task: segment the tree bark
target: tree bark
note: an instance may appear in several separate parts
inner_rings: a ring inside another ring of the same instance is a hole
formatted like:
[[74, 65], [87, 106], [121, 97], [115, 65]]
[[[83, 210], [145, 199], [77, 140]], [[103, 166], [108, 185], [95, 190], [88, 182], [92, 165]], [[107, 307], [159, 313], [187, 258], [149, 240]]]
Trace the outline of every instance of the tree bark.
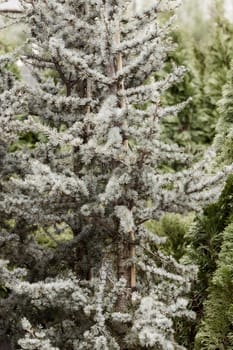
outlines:
[[[136, 287], [136, 270], [135, 263], [133, 262], [135, 255], [135, 236], [134, 232], [130, 232], [127, 242], [121, 242], [120, 244], [118, 258], [118, 277], [120, 278], [122, 277], [126, 279], [127, 283], [127, 287], [133, 289]], [[124, 80], [122, 79], [118, 87], [118, 91], [122, 92], [122, 97], [120, 103], [120, 108], [126, 108], [126, 103], [125, 98], [123, 93], [124, 91]], [[118, 54], [116, 60], [116, 72], [118, 73], [122, 71], [123, 67], [123, 63], [122, 54]], [[115, 41], [116, 45], [119, 45], [121, 40], [120, 35], [120, 27], [115, 36]], [[127, 138], [124, 138], [123, 142], [126, 149], [129, 147]], [[122, 308], [125, 301], [121, 299], [119, 308]], [[132, 260], [131, 265], [128, 267], [126, 263], [130, 259]], [[123, 126], [126, 126], [126, 120], [125, 123]]]

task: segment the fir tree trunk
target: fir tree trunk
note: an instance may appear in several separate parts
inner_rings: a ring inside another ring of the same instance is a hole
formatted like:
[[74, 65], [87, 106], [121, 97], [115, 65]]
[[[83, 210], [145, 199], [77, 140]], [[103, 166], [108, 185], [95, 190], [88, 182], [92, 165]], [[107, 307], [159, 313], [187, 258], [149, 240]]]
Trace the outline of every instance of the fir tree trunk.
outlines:
[[[136, 269], [133, 260], [135, 256], [135, 244], [134, 246], [135, 237], [134, 232], [130, 232], [127, 240], [121, 239], [119, 246], [118, 253], [118, 279], [122, 278], [126, 279], [127, 287], [133, 289], [136, 285]], [[127, 300], [129, 297], [130, 293], [127, 295], [123, 295], [118, 301], [117, 309], [123, 310], [127, 304]], [[116, 71], [117, 73], [121, 72], [123, 68], [123, 64], [122, 55], [118, 53], [116, 60]], [[121, 94], [124, 95], [124, 81], [123, 78], [120, 82], [117, 90], [121, 92]], [[115, 39], [116, 45], [120, 45], [120, 27], [116, 34]], [[126, 105], [125, 97], [123, 96], [120, 101], [120, 107], [125, 109]], [[128, 149], [129, 145], [128, 144], [128, 137], [123, 137], [124, 146]], [[131, 261], [130, 266], [128, 263], [129, 259]]]

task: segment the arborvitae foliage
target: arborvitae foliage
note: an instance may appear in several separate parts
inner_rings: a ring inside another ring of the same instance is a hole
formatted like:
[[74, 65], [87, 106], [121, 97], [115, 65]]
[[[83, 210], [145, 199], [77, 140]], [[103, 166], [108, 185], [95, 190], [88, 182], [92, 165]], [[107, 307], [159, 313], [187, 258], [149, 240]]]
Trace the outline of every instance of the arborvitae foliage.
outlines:
[[166, 241], [163, 245], [162, 248], [167, 255], [172, 255], [178, 262], [184, 256], [186, 255], [187, 251], [187, 241], [186, 239], [187, 233], [193, 219], [193, 215], [185, 216], [185, 217], [179, 214], [167, 214], [162, 217], [159, 221], [151, 221], [146, 224], [148, 229], [162, 237], [166, 237]]
[[224, 1], [216, 0], [211, 4], [211, 16], [209, 22], [210, 26], [212, 22], [212, 32], [209, 43], [207, 43], [208, 51], [205, 57], [204, 86], [204, 91], [206, 98], [206, 110], [211, 111], [216, 121], [218, 118], [217, 104], [222, 95], [222, 89], [227, 81], [227, 75], [230, 69], [232, 58], [233, 60], [233, 45], [232, 41], [233, 29], [233, 24], [224, 17]]
[[224, 231], [222, 235], [223, 240], [217, 263], [217, 268], [215, 272], [208, 292], [209, 292], [208, 300], [205, 302], [204, 315], [199, 331], [196, 337], [195, 349], [199, 350], [214, 350], [218, 349], [229, 350], [233, 348], [233, 332], [232, 328], [233, 322], [233, 296], [232, 292], [233, 286], [233, 224], [229, 224]]
[[215, 140], [215, 146], [217, 150], [218, 154], [218, 163], [228, 163], [232, 162], [233, 156], [232, 146], [233, 144], [232, 130], [233, 112], [233, 105], [232, 101], [233, 97], [233, 64], [228, 76], [227, 82], [223, 89], [222, 93], [222, 97], [219, 103], [219, 110], [220, 118], [217, 127], [217, 134]]
[[[21, 321], [26, 334], [18, 343], [22, 349], [74, 350], [97, 349], [181, 349], [174, 336], [173, 318], [192, 315], [187, 310], [187, 301], [183, 298], [188, 291], [192, 274], [190, 269], [177, 263], [174, 259], [163, 254], [159, 248], [162, 239], [145, 228], [144, 223], [149, 220], [158, 219], [167, 212], [186, 212], [200, 209], [202, 204], [218, 198], [225, 176], [233, 167], [227, 167], [216, 174], [211, 173], [210, 165], [214, 155], [211, 149], [200, 162], [191, 166], [189, 157], [177, 145], [163, 142], [160, 135], [160, 126], [163, 119], [179, 112], [185, 104], [166, 107], [161, 104], [161, 95], [173, 84], [179, 82], [185, 69], [175, 67], [173, 72], [161, 80], [154, 81], [153, 74], [163, 67], [165, 58], [172, 45], [168, 34], [172, 22], [159, 22], [162, 14], [172, 12], [177, 5], [176, 1], [158, 1], [147, 13], [127, 15], [130, 1], [116, 0], [67, 0], [53, 1], [39, 0], [36, 4], [22, 1], [24, 12], [22, 16], [30, 29], [27, 55], [21, 58], [30, 65], [37, 82], [33, 89], [27, 87], [19, 89], [21, 95], [11, 94], [15, 101], [22, 104], [22, 117], [16, 116], [9, 105], [10, 114], [0, 116], [0, 124], [7, 137], [14, 137], [31, 132], [42, 135], [34, 148], [15, 150], [14, 155], [25, 170], [23, 174], [17, 173], [12, 176], [0, 204], [16, 220], [20, 219], [26, 228], [34, 225], [48, 233], [52, 230], [63, 233], [69, 229], [73, 237], [67, 242], [59, 243], [54, 250], [41, 247], [37, 274], [32, 280], [30, 263], [28, 280], [20, 281], [9, 286], [17, 296], [21, 296], [26, 318]], [[25, 236], [33, 241], [33, 246], [25, 245], [25, 251], [34, 257], [33, 247], [39, 248], [33, 240], [33, 232], [24, 230]], [[174, 163], [178, 164], [179, 171], [163, 169]], [[14, 331], [14, 338], [20, 337], [20, 331]]]
[[179, 103], [191, 97], [193, 98], [186, 107], [175, 116], [171, 116], [164, 121], [164, 134], [167, 139], [173, 140], [179, 144], [191, 149], [194, 151], [201, 148], [205, 145], [209, 143], [211, 138], [210, 133], [210, 120], [203, 111], [204, 99], [205, 97], [203, 91], [203, 67], [200, 63], [201, 61], [203, 65], [204, 56], [198, 42], [197, 44], [190, 34], [184, 33], [184, 29], [180, 29], [173, 33], [174, 40], [177, 44], [177, 49], [169, 54], [168, 57], [165, 72], [169, 72], [171, 68], [176, 64], [183, 64], [186, 66], [187, 70], [183, 80], [177, 84], [171, 87], [165, 95], [163, 100], [170, 104]]
[[192, 308], [196, 313], [196, 324], [193, 324], [189, 334], [190, 345], [190, 349], [193, 349], [193, 345], [194, 337], [200, 325], [200, 322], [203, 316], [203, 305], [207, 298], [209, 293], [208, 288], [217, 266], [218, 255], [220, 251], [223, 238], [222, 231], [232, 222], [233, 208], [232, 200], [233, 186], [233, 177], [231, 174], [228, 179], [225, 187], [219, 199], [216, 203], [210, 205], [204, 209], [203, 214], [198, 217], [187, 235], [186, 240], [190, 242], [188, 249], [189, 260], [198, 266], [198, 273], [197, 280], [193, 286], [191, 294]]
[[213, 30], [211, 38], [211, 42], [208, 46], [208, 52], [206, 52], [204, 64], [205, 64], [205, 69], [203, 78], [204, 86], [205, 105], [204, 106], [206, 115], [208, 116], [212, 126], [211, 140], [218, 130], [213, 130], [222, 113], [218, 109], [218, 103], [222, 96], [222, 90], [228, 79], [228, 75], [231, 68], [231, 62], [233, 58], [233, 44], [232, 40], [233, 30], [233, 24], [226, 19], [224, 19], [224, 2], [216, 0], [212, 7], [212, 15], [211, 20], [215, 24], [212, 26]]
[[[169, 54], [166, 67], [166, 73], [170, 69], [172, 64], [184, 64], [188, 70], [184, 80], [169, 89], [165, 97], [165, 101], [170, 104], [178, 103], [192, 96], [192, 100], [186, 108], [179, 112], [177, 116], [173, 116], [164, 121], [165, 129], [165, 134], [167, 138], [172, 139], [180, 144], [185, 146], [189, 145], [193, 150], [197, 150], [211, 143], [216, 133], [216, 124], [221, 114], [219, 112], [217, 108], [217, 104], [222, 94], [222, 89], [227, 80], [227, 75], [230, 69], [230, 64], [233, 57], [233, 45], [232, 41], [233, 29], [233, 24], [224, 18], [223, 1], [214, 0], [211, 4], [211, 17], [208, 19], [202, 19], [201, 9], [195, 5], [189, 4], [194, 15], [192, 30], [187, 30], [188, 22], [183, 19], [184, 23], [174, 32], [174, 40], [177, 44], [177, 49]], [[191, 21], [189, 11], [185, 14], [190, 22]]]

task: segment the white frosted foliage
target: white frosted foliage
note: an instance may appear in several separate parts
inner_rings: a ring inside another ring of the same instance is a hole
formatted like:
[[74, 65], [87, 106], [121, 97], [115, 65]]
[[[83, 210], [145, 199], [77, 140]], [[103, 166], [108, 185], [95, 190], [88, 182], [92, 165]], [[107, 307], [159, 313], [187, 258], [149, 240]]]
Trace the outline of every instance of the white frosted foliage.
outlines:
[[[167, 55], [173, 47], [169, 34], [171, 30], [178, 1], [169, 0], [155, 1], [150, 9], [141, 13], [131, 1], [115, 0], [38, 0], [35, 4], [20, 0], [24, 12], [16, 19], [27, 24], [28, 32], [27, 50], [0, 58], [0, 152], [4, 153], [5, 170], [0, 174], [1, 188], [0, 213], [6, 220], [1, 240], [7, 248], [11, 269], [0, 263], [0, 270], [3, 282], [13, 293], [11, 310], [18, 310], [12, 322], [4, 327], [10, 329], [16, 349], [20, 345], [21, 349], [62, 350], [122, 350], [146, 348], [168, 350], [183, 349], [177, 343], [173, 323], [175, 317], [194, 317], [187, 309], [187, 294], [195, 274], [194, 269], [177, 263], [173, 258], [163, 254], [159, 247], [165, 240], [149, 232], [145, 225], [147, 221], [160, 218], [167, 212], [186, 213], [190, 211], [201, 211], [203, 206], [218, 197], [227, 175], [233, 171], [232, 165], [215, 172], [213, 166], [215, 154], [211, 148], [198, 163], [179, 146], [161, 138], [161, 124], [165, 118], [178, 113], [189, 101], [173, 106], [164, 106], [162, 96], [168, 88], [180, 81], [185, 73], [185, 67], [175, 67], [162, 80], [155, 80], [156, 73], [163, 68]], [[15, 57], [28, 65], [35, 81], [33, 89], [18, 81], [6, 70]], [[27, 268], [29, 274], [24, 278], [16, 264]], [[18, 324], [18, 318], [23, 318], [23, 331]]]
[[127, 233], [133, 230], [134, 228], [134, 224], [132, 212], [129, 211], [127, 207], [121, 206], [117, 206], [115, 210], [116, 212], [116, 216], [119, 218], [120, 222], [120, 230], [121, 228], [124, 233]]

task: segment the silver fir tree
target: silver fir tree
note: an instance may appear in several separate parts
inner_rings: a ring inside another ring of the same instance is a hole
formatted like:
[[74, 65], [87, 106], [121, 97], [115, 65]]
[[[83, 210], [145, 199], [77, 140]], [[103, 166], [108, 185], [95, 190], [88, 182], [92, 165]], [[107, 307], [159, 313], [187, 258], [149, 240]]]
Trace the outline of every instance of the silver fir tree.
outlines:
[[[26, 305], [17, 341], [21, 349], [34, 350], [92, 350], [160, 349], [164, 350], [183, 349], [175, 340], [173, 320], [180, 316], [194, 317], [187, 309], [186, 295], [194, 272], [190, 267], [183, 266], [161, 252], [159, 248], [164, 239], [149, 232], [144, 225], [148, 220], [158, 219], [165, 213], [195, 211], [218, 196], [227, 173], [233, 170], [230, 165], [217, 173], [211, 173], [211, 163], [215, 155], [210, 149], [199, 163], [192, 164], [190, 157], [175, 144], [166, 144], [160, 137], [160, 126], [163, 119], [179, 112], [186, 104], [171, 106], [161, 106], [160, 96], [172, 85], [179, 81], [185, 72], [184, 67], [176, 67], [164, 80], [155, 81], [152, 74], [162, 68], [167, 54], [172, 48], [169, 32], [172, 25], [172, 14], [177, 6], [177, 0], [156, 1], [151, 9], [142, 13], [133, 13], [132, 1], [114, 0], [49, 0], [27, 1], [21, 0], [22, 11], [21, 20], [26, 22], [29, 30], [29, 40], [21, 60], [30, 67], [36, 85], [20, 87], [19, 94], [11, 94], [10, 114], [0, 114], [0, 128], [9, 140], [16, 140], [18, 135], [32, 133], [40, 136], [31, 149], [25, 146], [23, 152], [16, 150], [13, 155], [25, 171], [16, 173], [9, 179], [8, 188], [2, 195], [0, 209], [7, 211], [12, 218], [22, 220], [26, 228], [34, 225], [48, 233], [52, 231], [60, 234], [69, 229], [73, 238], [65, 242], [56, 242], [54, 249], [42, 248], [35, 243], [24, 247], [32, 255], [39, 250], [37, 275], [32, 276], [30, 263], [28, 269], [30, 278], [6, 283], [9, 289]], [[15, 102], [20, 103], [21, 112], [15, 112], [12, 108]], [[25, 230], [25, 235], [33, 240], [33, 230]], [[25, 337], [20, 337], [21, 331], [25, 329]], [[179, 170], [174, 171], [174, 163]]]

